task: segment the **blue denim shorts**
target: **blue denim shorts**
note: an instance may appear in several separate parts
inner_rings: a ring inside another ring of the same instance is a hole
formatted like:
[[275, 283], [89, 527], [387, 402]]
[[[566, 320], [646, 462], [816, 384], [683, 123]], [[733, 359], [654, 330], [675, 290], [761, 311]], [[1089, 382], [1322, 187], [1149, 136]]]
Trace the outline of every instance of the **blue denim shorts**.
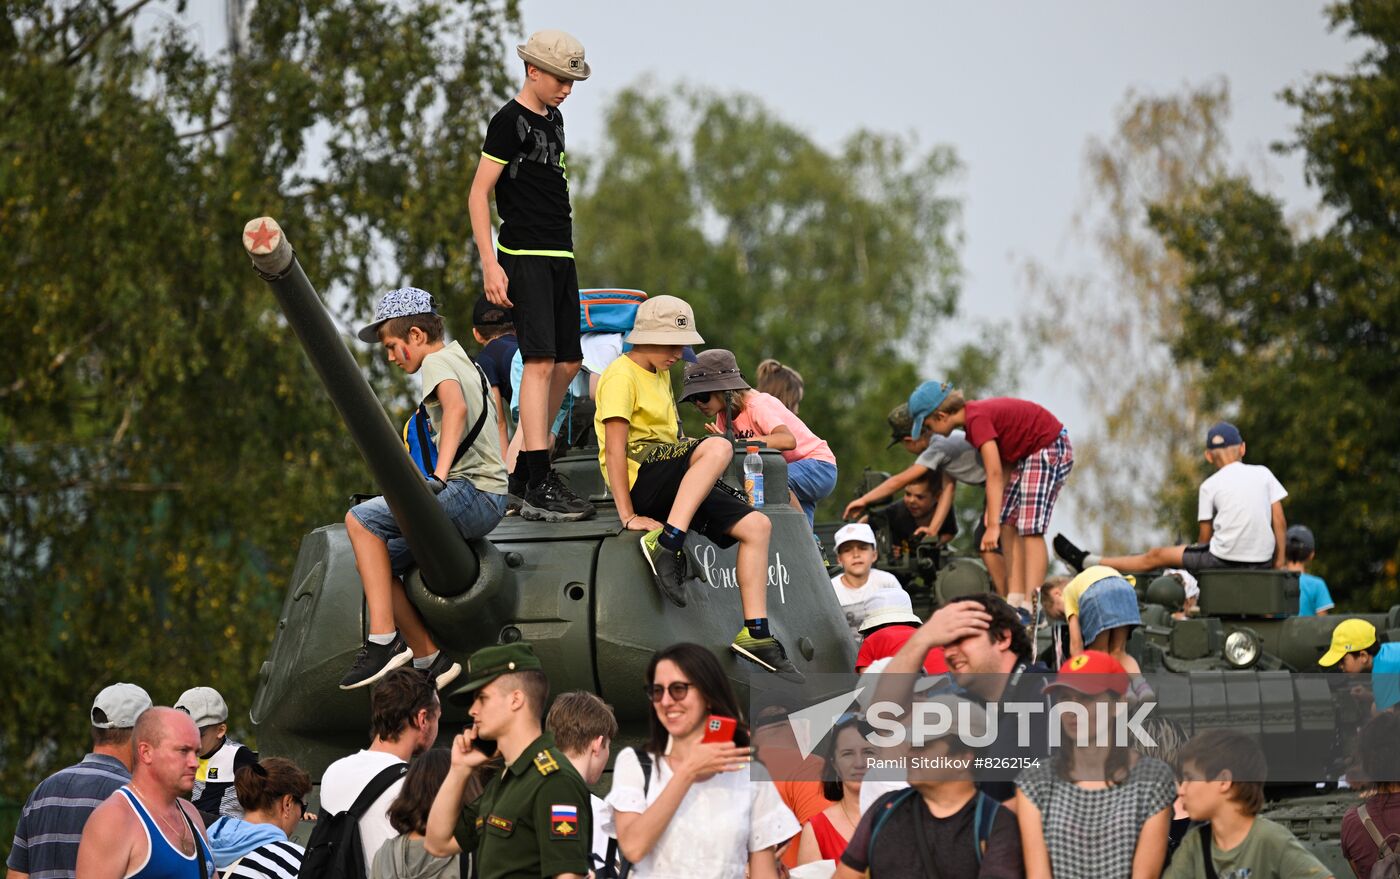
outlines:
[[1142, 625], [1135, 588], [1123, 577], [1107, 577], [1092, 584], [1080, 597], [1079, 606], [1080, 627], [1084, 644], [1088, 645], [1102, 632], [1116, 627]]
[[[505, 495], [480, 491], [467, 479], [455, 479], [448, 482], [446, 488], [436, 498], [461, 536], [465, 539], [484, 536], [494, 529], [504, 516], [507, 500]], [[387, 543], [393, 574], [401, 577], [414, 563], [410, 549], [385, 499], [381, 495], [356, 505], [350, 511], [366, 529]]]
[[811, 527], [814, 523], [814, 513], [816, 504], [831, 494], [835, 487], [838, 473], [836, 465], [826, 461], [804, 459], [789, 463], [787, 467], [789, 488], [797, 498]]

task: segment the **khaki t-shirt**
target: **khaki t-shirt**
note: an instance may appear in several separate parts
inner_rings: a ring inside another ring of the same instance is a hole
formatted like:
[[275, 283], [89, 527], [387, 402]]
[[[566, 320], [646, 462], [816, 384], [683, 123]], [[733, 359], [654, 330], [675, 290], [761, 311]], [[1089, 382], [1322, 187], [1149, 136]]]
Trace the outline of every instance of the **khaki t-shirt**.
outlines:
[[[1257, 818], [1243, 842], [1229, 851], [1219, 849], [1212, 839], [1211, 850], [1213, 864], [1219, 879], [1324, 879], [1331, 874], [1286, 828], [1265, 818]], [[1186, 879], [1205, 876], [1198, 829], [1192, 828], [1173, 855], [1163, 879]]]
[[435, 389], [445, 380], [456, 381], [461, 387], [467, 410], [463, 433], [469, 432], [484, 406], [487, 414], [481, 430], [472, 446], [452, 465], [448, 479], [468, 479], [478, 490], [498, 494], [507, 493], [507, 479], [499, 445], [497, 422], [498, 416], [491, 398], [482, 395], [482, 383], [478, 369], [458, 342], [454, 341], [439, 350], [425, 356], [418, 372], [422, 382], [422, 396], [432, 422], [432, 439], [437, 445], [444, 413]]

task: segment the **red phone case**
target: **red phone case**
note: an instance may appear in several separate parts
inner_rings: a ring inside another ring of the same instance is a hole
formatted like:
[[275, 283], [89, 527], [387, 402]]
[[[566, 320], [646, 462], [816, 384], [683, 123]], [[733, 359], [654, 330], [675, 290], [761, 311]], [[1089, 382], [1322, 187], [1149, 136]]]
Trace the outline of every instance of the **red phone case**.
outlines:
[[707, 718], [705, 730], [701, 743], [733, 742], [737, 721], [733, 718], [715, 715], [711, 715]]

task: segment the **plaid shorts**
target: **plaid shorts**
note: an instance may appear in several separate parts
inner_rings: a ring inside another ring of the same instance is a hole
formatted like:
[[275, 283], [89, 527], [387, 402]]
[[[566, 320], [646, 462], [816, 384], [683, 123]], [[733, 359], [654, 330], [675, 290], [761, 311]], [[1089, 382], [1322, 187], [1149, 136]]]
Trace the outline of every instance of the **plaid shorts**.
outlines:
[[1012, 523], [1021, 535], [1042, 535], [1047, 530], [1057, 496], [1073, 465], [1073, 452], [1066, 430], [1062, 430], [1053, 443], [1022, 460], [1010, 478], [1003, 494], [1001, 523]]

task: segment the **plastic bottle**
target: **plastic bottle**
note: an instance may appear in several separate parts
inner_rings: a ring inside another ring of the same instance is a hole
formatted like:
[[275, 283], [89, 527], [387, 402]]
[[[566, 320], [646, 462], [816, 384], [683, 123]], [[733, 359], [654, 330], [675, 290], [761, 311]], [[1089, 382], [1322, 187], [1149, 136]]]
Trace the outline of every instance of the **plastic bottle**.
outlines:
[[751, 503], [756, 508], [762, 508], [764, 504], [764, 480], [763, 467], [757, 445], [747, 445], [747, 453], [744, 462], [744, 487]]

